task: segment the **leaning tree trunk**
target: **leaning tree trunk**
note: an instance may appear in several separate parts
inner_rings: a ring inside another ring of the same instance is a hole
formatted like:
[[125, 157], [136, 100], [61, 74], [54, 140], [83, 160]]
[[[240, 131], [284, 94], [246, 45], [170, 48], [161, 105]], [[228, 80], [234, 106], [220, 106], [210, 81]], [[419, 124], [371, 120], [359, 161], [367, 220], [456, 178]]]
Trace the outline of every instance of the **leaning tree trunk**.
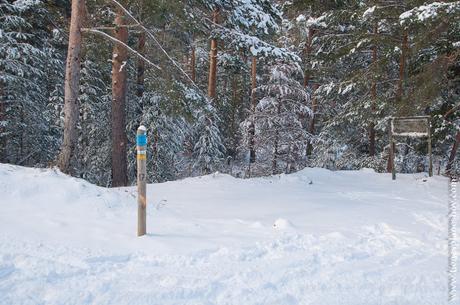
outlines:
[[[127, 82], [127, 69], [126, 65], [127, 59], [127, 50], [125, 46], [119, 43], [115, 43], [113, 50], [112, 71], [112, 186], [126, 186], [128, 182], [127, 175], [127, 138], [125, 128], [125, 113]], [[128, 37], [128, 33], [122, 11], [119, 9], [115, 18], [115, 22], [116, 28], [114, 32], [115, 38], [124, 43], [127, 43]]]
[[71, 175], [71, 164], [75, 156], [75, 152], [77, 141], [77, 125], [79, 114], [79, 103], [78, 99], [79, 93], [81, 50], [82, 40], [81, 31], [85, 9], [85, 0], [72, 0], [72, 5], [67, 58], [66, 65], [64, 91], [64, 136], [57, 164], [61, 171]]
[[[216, 97], [216, 92], [217, 70], [217, 53], [218, 55], [217, 46], [217, 41], [214, 37], [211, 41], [210, 60], [210, 66], [208, 84], [208, 95], [211, 99], [215, 99]], [[218, 20], [218, 13], [220, 12], [216, 8], [213, 12], [213, 22], [217, 24]]]
[[[377, 72], [376, 74], [377, 69], [376, 64], [377, 66], [377, 43], [376, 41], [378, 32], [377, 21], [374, 25], [373, 34], [374, 32], [374, 44], [372, 48], [372, 62], [374, 71], [374, 78], [371, 87], [371, 115], [374, 116], [376, 111], [377, 96], [377, 92], [376, 87], [377, 86], [376, 82]], [[374, 157], [375, 153], [375, 124], [373, 116], [369, 125], [369, 155]]]
[[450, 154], [448, 163], [446, 167], [446, 174], [451, 174], [453, 163], [454, 163], [460, 141], [460, 132], [457, 132], [456, 136], [455, 141]]
[[255, 163], [256, 159], [255, 142], [255, 122], [256, 98], [255, 89], [257, 84], [256, 83], [257, 60], [255, 56], [252, 57], [251, 72], [251, 105], [252, 119], [249, 126], [248, 136], [250, 156], [250, 160], [249, 158], [250, 163]]

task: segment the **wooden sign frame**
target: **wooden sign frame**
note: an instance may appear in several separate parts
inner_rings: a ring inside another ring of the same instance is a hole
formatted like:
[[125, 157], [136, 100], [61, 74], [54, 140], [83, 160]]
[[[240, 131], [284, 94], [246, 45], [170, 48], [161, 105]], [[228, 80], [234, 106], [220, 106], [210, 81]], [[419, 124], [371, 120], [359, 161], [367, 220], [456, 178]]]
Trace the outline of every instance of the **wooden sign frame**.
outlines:
[[431, 130], [430, 116], [415, 116], [411, 117], [394, 117], [390, 118], [389, 123], [389, 132], [390, 154], [390, 164], [392, 175], [392, 179], [395, 180], [396, 178], [396, 173], [394, 161], [395, 159], [395, 137], [427, 138], [428, 151], [429, 159], [429, 174], [430, 178], [433, 174], [432, 157]]

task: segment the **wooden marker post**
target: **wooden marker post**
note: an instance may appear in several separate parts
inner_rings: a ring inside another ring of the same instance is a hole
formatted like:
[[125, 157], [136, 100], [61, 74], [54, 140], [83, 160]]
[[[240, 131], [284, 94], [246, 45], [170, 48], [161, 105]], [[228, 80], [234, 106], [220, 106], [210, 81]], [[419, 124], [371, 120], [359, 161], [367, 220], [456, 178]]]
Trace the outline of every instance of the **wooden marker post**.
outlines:
[[137, 179], [138, 201], [138, 226], [137, 235], [141, 236], [146, 234], [146, 170], [146, 149], [147, 145], [146, 128], [142, 125], [138, 128], [136, 137], [137, 157]]

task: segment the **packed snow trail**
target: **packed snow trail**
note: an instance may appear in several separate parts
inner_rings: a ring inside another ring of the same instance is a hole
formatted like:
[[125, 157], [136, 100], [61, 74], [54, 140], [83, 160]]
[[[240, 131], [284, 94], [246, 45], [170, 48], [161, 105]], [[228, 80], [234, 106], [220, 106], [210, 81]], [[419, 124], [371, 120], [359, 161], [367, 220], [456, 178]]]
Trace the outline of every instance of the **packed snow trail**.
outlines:
[[401, 175], [393, 182], [388, 174], [377, 174], [370, 170], [333, 172], [322, 169], [306, 169], [295, 174], [242, 180], [219, 174], [148, 186], [147, 236], [136, 238], [137, 207], [135, 187], [112, 189], [101, 188], [51, 169], [33, 169], [0, 164], [0, 304], [149, 304], [168, 305], [203, 304], [360, 305], [399, 305], [447, 304], [446, 252], [447, 179], [440, 177], [426, 178], [424, 174]]

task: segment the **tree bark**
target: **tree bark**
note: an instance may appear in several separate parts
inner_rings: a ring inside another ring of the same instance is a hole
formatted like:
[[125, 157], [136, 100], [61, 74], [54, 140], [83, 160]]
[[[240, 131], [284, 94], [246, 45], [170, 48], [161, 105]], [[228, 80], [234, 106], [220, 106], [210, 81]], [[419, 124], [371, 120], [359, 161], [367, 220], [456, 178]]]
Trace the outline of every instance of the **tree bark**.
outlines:
[[454, 163], [455, 159], [460, 141], [460, 130], [456, 135], [455, 141], [450, 154], [448, 163], [446, 167], [446, 174], [450, 174], [452, 169], [453, 161]]
[[[127, 138], [125, 128], [125, 109], [126, 101], [127, 79], [127, 69], [126, 65], [127, 57], [127, 50], [125, 46], [116, 42], [113, 49], [112, 68], [112, 186], [126, 186], [128, 182], [127, 173]], [[114, 37], [124, 43], [127, 43], [128, 37], [128, 33], [127, 28], [122, 26], [126, 23], [122, 10], [118, 9], [115, 21], [116, 28], [114, 32]]]
[[252, 120], [250, 124], [248, 134], [250, 157], [250, 163], [255, 163], [256, 159], [255, 142], [255, 119], [256, 103], [256, 99], [255, 90], [257, 83], [256, 83], [257, 60], [255, 56], [252, 57], [251, 72], [251, 104]]
[[66, 64], [64, 91], [64, 136], [57, 164], [61, 171], [68, 174], [72, 173], [71, 164], [74, 158], [78, 135], [77, 130], [77, 125], [79, 114], [79, 104], [80, 70], [82, 40], [81, 31], [85, 9], [85, 0], [72, 0], [72, 6], [69, 36], [68, 50]]
[[[373, 81], [371, 87], [371, 121], [369, 125], [369, 155], [374, 157], [375, 153], [375, 124], [373, 116], [374, 116], [376, 110], [377, 96], [376, 85], [377, 87], [376, 80], [377, 74], [375, 71]], [[376, 72], [377, 69], [377, 44], [376, 40], [378, 32], [378, 27], [377, 22], [375, 22], [373, 31], [374, 35], [374, 44], [372, 48], [372, 61], [373, 67]]]
[[[217, 41], [214, 37], [211, 41], [210, 52], [210, 66], [208, 84], [208, 95], [211, 99], [215, 99], [216, 97], [216, 92], [217, 70], [217, 57], [218, 53], [217, 48]], [[220, 10], [216, 9], [213, 12], [213, 22], [217, 24], [218, 22], [218, 15], [219, 11]]]

